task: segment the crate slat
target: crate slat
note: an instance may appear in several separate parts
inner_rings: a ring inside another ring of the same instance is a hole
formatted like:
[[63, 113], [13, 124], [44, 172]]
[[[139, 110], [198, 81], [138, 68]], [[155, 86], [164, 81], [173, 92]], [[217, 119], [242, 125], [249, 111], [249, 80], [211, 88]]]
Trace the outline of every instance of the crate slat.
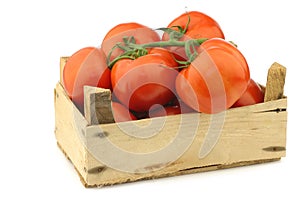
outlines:
[[[90, 174], [89, 181], [89, 185], [96, 185], [100, 179], [104, 185], [165, 176], [170, 173], [173, 174], [181, 173], [186, 170], [198, 168], [202, 168], [201, 171], [205, 171], [206, 167], [217, 166], [222, 169], [227, 166], [250, 163], [261, 162], [280, 158], [285, 156], [285, 149], [286, 137], [285, 139], [286, 112], [284, 109], [286, 106], [286, 99], [282, 99], [274, 102], [268, 103], [270, 109], [259, 109], [259, 106], [254, 106], [242, 109], [233, 109], [227, 112], [225, 121], [221, 135], [216, 145], [209, 155], [203, 159], [199, 159], [199, 151], [210, 123], [209, 115], [201, 114], [185, 114], [190, 115], [190, 119], [201, 118], [201, 122], [192, 144], [186, 152], [177, 160], [169, 164], [163, 169], [146, 174], [142, 173], [146, 169], [165, 166], [169, 161], [163, 153], [161, 158], [156, 157], [160, 162], [149, 160], [145, 160], [141, 168], [134, 169], [134, 165], [130, 166], [134, 157], [127, 157], [125, 160], [117, 156], [118, 151], [110, 151], [102, 140], [104, 137], [123, 150], [138, 153], [149, 153], [168, 145], [176, 135], [180, 121], [181, 115], [168, 117], [168, 119], [160, 133], [146, 140], [139, 139], [126, 135], [118, 126], [118, 124], [113, 124], [94, 126], [89, 126], [86, 133], [87, 141], [87, 147], [92, 151], [93, 155], [104, 154], [109, 157], [116, 157], [119, 165], [125, 164], [129, 167], [133, 168], [137, 173], [133, 174], [117, 171], [111, 168], [107, 167], [99, 173]], [[94, 160], [89, 167], [92, 169], [104, 164]], [[186, 136], [179, 145], [184, 145], [191, 135]], [[186, 133], [190, 132], [188, 128], [190, 124], [186, 124]], [[277, 112], [277, 108], [282, 108], [282, 111]], [[100, 133], [106, 133], [103, 135], [99, 136]], [[151, 119], [142, 121], [143, 122], [152, 120]]]
[[275, 100], [283, 98], [284, 94], [284, 89], [286, 73], [286, 68], [278, 63], [276, 62], [272, 64], [268, 71], [267, 82], [265, 92], [264, 102]]

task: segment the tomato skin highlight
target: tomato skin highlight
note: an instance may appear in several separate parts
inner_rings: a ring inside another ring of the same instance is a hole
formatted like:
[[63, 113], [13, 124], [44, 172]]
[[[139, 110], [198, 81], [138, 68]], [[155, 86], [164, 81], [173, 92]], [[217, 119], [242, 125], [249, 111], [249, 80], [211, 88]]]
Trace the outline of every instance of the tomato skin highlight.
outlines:
[[190, 66], [182, 70], [176, 79], [176, 90], [182, 101], [195, 110], [199, 112], [210, 113], [217, 113], [225, 110], [229, 108], [240, 98], [247, 88], [250, 78], [250, 74], [247, 62], [242, 54], [236, 47], [222, 39], [214, 38], [203, 43], [200, 48], [198, 57], [192, 62]]
[[236, 101], [232, 107], [239, 107], [251, 105], [264, 102], [264, 94], [260, 86], [252, 79], [250, 79], [250, 81], [248, 85], [247, 89], [240, 98]]
[[137, 120], [137, 118], [123, 105], [117, 102], [112, 102], [112, 110], [114, 118], [114, 120], [116, 123], [119, 122], [129, 121], [133, 120]]
[[171, 54], [166, 50], [159, 49], [161, 50], [150, 50], [148, 54], [134, 60], [126, 59], [119, 60], [112, 68], [111, 77], [113, 92], [120, 102], [131, 110], [138, 112], [144, 112], [149, 110], [152, 105], [158, 104], [163, 105], [169, 102], [174, 97], [175, 85], [175, 79], [178, 73], [176, 69], [177, 65], [172, 56], [165, 56], [165, 54]]
[[[181, 29], [185, 29], [188, 21], [188, 17], [190, 17], [190, 22], [184, 36], [179, 40], [184, 41], [192, 39], [208, 38], [206, 39], [216, 38], [220, 38], [225, 39], [224, 33], [223, 32], [220, 26], [214, 19], [207, 15], [201, 12], [196, 11], [192, 11], [183, 14], [174, 19], [167, 27], [175, 30], [179, 29], [173, 26], [179, 26], [183, 28]], [[171, 52], [175, 55], [176, 59], [181, 60], [187, 60], [187, 56], [186, 55], [183, 47], [170, 47]], [[162, 39], [162, 40], [166, 41], [169, 40], [169, 35], [166, 33], [164, 33]]]
[[[125, 23], [119, 24], [111, 29], [112, 30], [108, 31], [103, 40], [101, 46], [106, 56], [108, 56], [113, 47], [118, 43], [124, 43], [123, 40], [124, 37], [128, 37], [133, 36], [136, 42], [136, 44], [141, 44], [160, 41], [160, 37], [159, 37], [158, 33], [148, 27], [138, 23], [132, 22], [128, 23]], [[111, 55], [110, 60], [111, 61], [115, 58], [123, 53], [124, 51], [118, 48], [116, 49], [115, 49]]]
[[90, 86], [99, 87], [109, 89], [111, 89], [110, 73], [112, 72], [108, 69], [106, 64], [106, 60], [103, 50], [93, 47], [87, 47], [79, 50], [69, 57], [64, 67], [63, 72], [63, 84], [66, 91], [68, 95], [72, 100], [81, 112], [83, 112], [84, 103], [84, 99], [83, 88], [85, 85]]

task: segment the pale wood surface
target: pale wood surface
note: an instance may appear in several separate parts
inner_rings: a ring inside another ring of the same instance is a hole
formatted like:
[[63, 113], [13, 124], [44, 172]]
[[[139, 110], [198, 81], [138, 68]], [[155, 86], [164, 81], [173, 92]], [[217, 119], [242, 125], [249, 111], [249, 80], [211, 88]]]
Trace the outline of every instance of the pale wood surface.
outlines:
[[[267, 109], [263, 109], [263, 105], [258, 105], [230, 110], [226, 113], [226, 117], [221, 136], [217, 144], [209, 155], [203, 159], [199, 159], [198, 154], [209, 125], [210, 125], [210, 119], [209, 115], [201, 114], [189, 114], [194, 120], [198, 117], [202, 119], [193, 142], [189, 148], [180, 158], [163, 169], [146, 174], [130, 174], [117, 171], [107, 167], [99, 173], [90, 173], [88, 185], [98, 185], [100, 180], [103, 185], [111, 184], [148, 178], [160, 177], [170, 173], [175, 174], [188, 169], [197, 168], [202, 168], [208, 166], [215, 166], [232, 165], [236, 163], [246, 163], [250, 161], [276, 159], [285, 156], [286, 133], [286, 119], [287, 115], [286, 111], [281, 111], [277, 112], [278, 108], [286, 109], [286, 99], [276, 101], [267, 103]], [[176, 134], [180, 123], [180, 115], [175, 116], [170, 116], [160, 133], [146, 140], [136, 139], [125, 134], [118, 128], [117, 124], [102, 125], [97, 126], [89, 126], [86, 133], [87, 139], [87, 144], [93, 146], [94, 151], [104, 152], [101, 146], [101, 138], [95, 138], [95, 135], [99, 134], [99, 130], [105, 131], [105, 136], [116, 146], [127, 151], [139, 153], [148, 153], [162, 148], [168, 144]], [[89, 168], [96, 168], [100, 164], [96, 159], [90, 158], [95, 162], [90, 162]], [[143, 166], [145, 168], [155, 168], [154, 164], [149, 166]], [[148, 120], [136, 121], [138, 125]], [[187, 134], [189, 131], [189, 124], [186, 124]], [[116, 156], [109, 152], [105, 152], [109, 156]], [[182, 143], [190, 138], [182, 138]], [[138, 173], [144, 169], [136, 169]], [[121, 159], [119, 165], [125, 162]], [[158, 162], [157, 166], [160, 166]]]
[[63, 83], [63, 73], [64, 67], [68, 59], [68, 57], [61, 57], [60, 60], [60, 83]]
[[265, 91], [265, 95], [264, 100], [265, 102], [279, 99], [283, 98], [284, 92], [284, 88], [286, 73], [286, 68], [278, 63], [274, 62], [276, 63], [271, 64], [273, 65], [269, 68], [268, 73], [267, 82]]
[[[95, 134], [99, 134], [99, 128], [106, 133], [101, 136], [106, 137], [116, 145], [123, 149], [133, 152], [149, 152], [164, 147], [174, 136], [180, 120], [180, 115], [168, 117], [164, 129], [158, 134], [146, 140], [140, 140], [123, 134], [116, 124], [99, 125], [87, 126], [87, 122], [77, 109], [73, 112], [74, 106], [68, 98], [61, 85], [57, 83], [56, 92], [56, 108], [57, 112], [56, 131], [57, 140], [61, 147], [66, 153], [76, 168], [82, 178], [83, 183], [87, 186], [95, 186], [108, 185], [145, 179], [155, 178], [216, 169], [275, 160], [285, 156], [286, 126], [286, 99], [282, 99], [261, 104], [239, 108], [231, 109], [226, 113], [226, 120], [222, 132], [221, 138], [211, 153], [205, 159], [198, 159], [199, 150], [209, 124], [210, 119], [209, 115], [201, 114], [187, 114], [193, 117], [197, 116], [201, 118], [201, 126], [199, 126], [196, 136], [192, 144], [182, 157], [161, 170], [145, 174], [121, 172], [108, 167], [94, 158], [92, 154], [88, 152], [85, 146], [93, 145], [97, 147], [97, 142], [94, 141], [100, 138], [93, 138]], [[147, 119], [134, 122], [140, 125], [147, 125], [151, 119]], [[80, 143], [80, 134], [84, 133], [86, 144]], [[80, 125], [84, 130], [79, 130], [74, 123], [79, 124], [78, 119], [82, 120]]]
[[87, 151], [85, 147], [82, 143], [87, 125], [87, 122], [80, 112], [68, 97], [60, 83], [56, 84], [55, 95], [55, 134], [58, 144], [62, 149], [81, 175], [83, 177], [86, 179], [87, 172], [86, 171], [87, 155]]
[[111, 104], [111, 91], [108, 89], [99, 88], [95, 87], [88, 86], [84, 86], [84, 109], [85, 117], [90, 125], [99, 124], [113, 123], [114, 121]]

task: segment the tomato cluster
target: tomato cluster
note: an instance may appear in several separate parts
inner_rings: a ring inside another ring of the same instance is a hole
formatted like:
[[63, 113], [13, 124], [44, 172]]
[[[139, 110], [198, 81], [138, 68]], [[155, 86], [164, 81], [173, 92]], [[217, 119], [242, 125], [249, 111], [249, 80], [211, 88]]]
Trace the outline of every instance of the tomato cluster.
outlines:
[[[195, 11], [182, 14], [172, 21], [167, 27], [154, 30], [144, 25], [136, 23], [123, 23], [112, 28], [105, 36], [99, 48], [87, 47], [79, 50], [68, 59], [63, 72], [63, 84], [67, 93], [79, 110], [83, 113], [83, 86], [86, 85], [111, 89], [113, 96], [112, 110], [116, 121], [134, 120], [147, 117], [154, 117], [192, 112], [215, 113], [221, 112], [229, 108], [249, 105], [263, 102], [263, 90], [250, 77], [250, 72], [246, 59], [234, 44], [226, 41], [222, 29], [214, 19], [203, 13]], [[158, 30], [164, 31], [161, 38]]]

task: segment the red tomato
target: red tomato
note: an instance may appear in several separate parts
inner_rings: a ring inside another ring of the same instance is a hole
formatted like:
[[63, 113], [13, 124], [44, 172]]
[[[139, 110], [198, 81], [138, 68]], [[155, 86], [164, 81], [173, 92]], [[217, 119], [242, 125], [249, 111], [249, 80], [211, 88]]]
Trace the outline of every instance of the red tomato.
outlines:
[[111, 79], [113, 88], [113, 92], [122, 104], [136, 112], [141, 112], [148, 111], [151, 106], [155, 104], [163, 105], [169, 102], [174, 97], [175, 79], [179, 71], [173, 68], [178, 66], [177, 65], [173, 58], [167, 50], [154, 48], [146, 55], [138, 58], [134, 60], [126, 59], [119, 60], [112, 68]]
[[107, 68], [105, 55], [102, 50], [97, 48], [91, 47], [88, 47], [81, 49], [75, 53], [68, 59], [63, 71], [63, 84], [68, 95], [73, 101], [82, 113], [83, 111], [83, 98], [84, 100], [83, 87], [84, 85], [106, 88], [111, 89], [110, 74], [110, 70], [111, 69]]
[[[107, 57], [111, 50], [117, 43], [123, 43], [123, 38], [133, 36], [136, 42], [136, 44], [141, 44], [153, 42], [158, 41], [160, 41], [160, 37], [159, 37], [158, 33], [148, 27], [145, 26], [137, 23], [124, 23], [118, 25], [114, 27], [107, 33], [102, 42], [101, 48], [102, 48], [105, 53]], [[123, 53], [122, 49], [116, 48], [113, 52], [111, 56], [110, 61], [112, 60]]]
[[164, 57], [164, 59], [168, 61], [168, 66], [173, 67], [171, 68], [175, 68], [179, 65], [178, 64], [175, 60], [173, 56], [169, 51], [164, 48], [163, 48], [155, 47], [157, 48], [153, 48], [149, 50], [149, 54], [153, 54], [152, 55], [156, 54], [162, 57]]
[[[174, 26], [179, 26], [183, 29], [185, 29], [188, 21], [188, 17], [190, 17], [190, 22], [183, 38], [180, 39], [183, 40], [183, 41], [193, 39], [208, 38], [206, 39], [217, 38], [221, 38], [225, 39], [225, 37], [219, 25], [214, 19], [207, 15], [203, 13], [196, 11], [190, 11], [192, 12], [185, 13], [181, 15], [172, 21], [168, 26], [168, 28], [171, 28], [175, 30], [179, 30]], [[176, 57], [177, 58], [181, 60], [186, 60], [187, 58], [183, 47], [170, 47], [171, 51]], [[163, 40], [169, 40], [169, 36], [166, 32], [163, 36]]]
[[200, 47], [199, 54], [189, 67], [183, 69], [177, 77], [176, 82], [176, 90], [182, 101], [195, 110], [200, 112], [209, 113], [215, 113], [223, 111], [233, 105], [242, 95], [246, 91], [250, 78], [250, 72], [246, 61], [244, 57], [238, 49], [230, 43], [222, 39], [214, 38], [203, 43]]
[[134, 120], [138, 119], [127, 109], [129, 108], [127, 108], [121, 104], [116, 102], [112, 102], [112, 110], [115, 122], [121, 122]]
[[247, 89], [244, 93], [232, 107], [239, 107], [244, 106], [251, 105], [259, 103], [262, 103], [264, 100], [264, 94], [261, 88], [254, 80], [250, 79], [250, 81], [248, 85]]

